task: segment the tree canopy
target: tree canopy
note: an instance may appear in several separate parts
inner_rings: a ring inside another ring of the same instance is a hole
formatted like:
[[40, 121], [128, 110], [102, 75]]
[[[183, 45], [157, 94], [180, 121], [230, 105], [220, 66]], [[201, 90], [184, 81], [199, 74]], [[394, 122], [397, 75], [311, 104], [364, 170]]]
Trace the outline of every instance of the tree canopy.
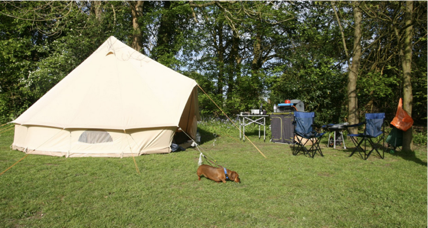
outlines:
[[[426, 126], [427, 96], [427, 2], [419, 1], [413, 3], [412, 13], [407, 21], [406, 2], [327, 2], [301, 1], [207, 1], [60, 1], [36, 2], [15, 1], [0, 3], [0, 123], [12, 121], [83, 61], [102, 43], [110, 36], [114, 36], [157, 61], [194, 79], [230, 115], [262, 106], [272, 112], [273, 105], [288, 99], [298, 99], [303, 101], [307, 110], [317, 112], [317, 120], [324, 123], [348, 121], [348, 87], [350, 67], [355, 59], [355, 41], [361, 46], [360, 64], [356, 69], [357, 118], [363, 118], [366, 112], [385, 112], [392, 121], [400, 97], [404, 96], [405, 79], [402, 64], [405, 48], [406, 29], [412, 26], [412, 32], [410, 36], [411, 60], [412, 116], [417, 124]], [[220, 115], [218, 110], [205, 94], [200, 93], [199, 101], [202, 115]], [[357, 25], [354, 12], [361, 12], [361, 36], [356, 40], [354, 33]]]

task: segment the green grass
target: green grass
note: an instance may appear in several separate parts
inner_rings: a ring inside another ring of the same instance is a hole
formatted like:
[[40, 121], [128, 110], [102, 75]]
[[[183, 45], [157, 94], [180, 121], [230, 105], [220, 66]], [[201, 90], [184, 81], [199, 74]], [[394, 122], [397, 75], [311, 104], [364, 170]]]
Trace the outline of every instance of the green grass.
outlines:
[[[322, 146], [325, 157], [316, 155], [314, 159], [301, 155], [293, 156], [289, 145], [264, 142], [256, 137], [257, 132], [249, 130], [249, 137], [268, 158], [263, 157], [249, 142], [238, 141], [238, 132], [225, 126], [206, 123], [199, 126], [202, 136], [201, 150], [222, 165], [239, 173], [242, 183], [216, 183], [204, 178], [199, 182], [196, 174], [199, 152], [193, 148], [182, 152], [160, 155], [146, 155], [135, 158], [141, 174], [137, 172], [132, 158], [71, 158], [30, 155], [0, 176], [0, 227], [7, 227], [427, 227], [427, 156], [426, 145], [411, 153], [398, 152], [394, 154], [387, 153], [383, 160], [374, 154], [366, 161], [357, 156], [349, 157], [350, 149], [328, 149], [323, 141]], [[26, 155], [21, 152], [9, 150], [13, 140], [13, 131], [0, 134], [0, 173]], [[351, 148], [351, 142], [346, 143]]]

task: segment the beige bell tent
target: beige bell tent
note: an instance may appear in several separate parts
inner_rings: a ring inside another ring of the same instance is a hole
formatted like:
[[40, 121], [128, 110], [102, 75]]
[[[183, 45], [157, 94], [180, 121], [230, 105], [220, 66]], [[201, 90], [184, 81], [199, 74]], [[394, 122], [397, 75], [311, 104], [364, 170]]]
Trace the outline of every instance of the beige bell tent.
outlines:
[[114, 37], [110, 37], [90, 56], [14, 121], [15, 125], [15, 135], [12, 148], [30, 154], [37, 154], [73, 157], [122, 157], [156, 153], [169, 153], [173, 137], [179, 127], [195, 139], [198, 118], [197, 83], [193, 80], [153, 60], [129, 47]]

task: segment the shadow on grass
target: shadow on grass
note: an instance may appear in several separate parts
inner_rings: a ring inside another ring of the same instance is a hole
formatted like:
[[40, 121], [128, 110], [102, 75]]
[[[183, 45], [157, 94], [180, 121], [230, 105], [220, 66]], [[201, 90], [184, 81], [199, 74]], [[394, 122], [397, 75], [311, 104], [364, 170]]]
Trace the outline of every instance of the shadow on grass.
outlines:
[[[198, 129], [198, 130], [201, 136], [201, 141], [200, 143], [201, 145], [208, 142], [220, 137], [229, 137], [235, 140], [237, 141], [235, 142], [240, 142], [238, 132], [234, 135], [228, 134], [224, 132], [219, 132], [219, 134], [199, 128]], [[258, 130], [249, 130], [251, 131], [246, 131], [245, 134], [248, 137], [258, 137], [259, 135]], [[265, 138], [265, 142], [269, 142], [270, 140], [270, 135], [267, 134], [267, 130], [266, 129], [266, 134], [264, 139], [263, 130], [261, 130], [259, 139], [263, 141]]]
[[382, 149], [387, 153], [391, 155], [396, 157], [400, 157], [405, 160], [414, 162], [423, 166], [427, 167], [427, 162], [422, 160], [416, 156], [415, 150], [411, 151], [401, 151], [403, 150], [397, 151], [396, 148], [394, 149], [390, 148], [392, 147], [387, 147], [380, 145], [379, 145], [378, 149]]
[[[251, 130], [247, 131], [246, 129], [245, 134], [247, 136], [253, 136], [258, 137], [259, 135], [259, 131], [258, 129], [256, 130]], [[262, 128], [260, 131], [260, 138], [263, 138], [264, 136], [264, 132]], [[266, 135], [266, 137], [268, 137], [267, 133], [267, 129], [265, 133]]]
[[[380, 154], [381, 153], [382, 155], [382, 149], [384, 152], [384, 154], [390, 154], [391, 156], [400, 157], [405, 160], [411, 161], [415, 163], [426, 167], [427, 166], [427, 162], [422, 160], [416, 156], [416, 155], [415, 151], [396, 151], [396, 150], [392, 153], [389, 152], [392, 150], [390, 147], [386, 147], [380, 144], [376, 144], [377, 147]], [[342, 151], [344, 152], [349, 156], [351, 155], [355, 148], [355, 147], [350, 148], [348, 146], [347, 149]], [[363, 160], [363, 155], [357, 150], [352, 156], [359, 155]], [[370, 156], [380, 156], [375, 152], [377, 151], [373, 151]], [[371, 147], [367, 147], [368, 152], [372, 149]]]
[[292, 153], [293, 156], [304, 156], [310, 158], [307, 153], [308, 153], [308, 150], [303, 149], [303, 147], [302, 147], [296, 143], [297, 144], [290, 144], [290, 149]]
[[295, 144], [289, 144], [290, 150], [292, 151], [292, 155], [296, 156], [300, 155], [305, 156], [309, 158], [322, 157], [324, 157], [323, 151], [321, 148], [321, 155], [318, 149], [316, 149], [315, 145], [313, 148], [312, 145], [313, 144], [305, 145], [304, 146], [296, 142]]
[[[358, 156], [362, 159], [364, 160], [365, 154], [361, 149], [358, 149], [353, 153], [356, 147], [355, 143], [354, 145], [350, 145], [353, 147], [348, 147], [342, 151], [346, 153], [347, 157], [354, 156]], [[377, 151], [375, 150], [373, 150], [369, 156], [369, 157], [373, 157], [374, 156], [380, 159], [382, 158], [380, 156], [385, 154], [387, 150], [382, 145], [377, 143], [376, 145]], [[372, 149], [372, 147], [368, 145], [367, 146], [363, 145], [362, 146], [363, 150], [365, 150], [367, 155]], [[383, 152], [384, 150], [384, 154]]]
[[[405, 160], [411, 161], [424, 166], [427, 167], [427, 162], [422, 160], [416, 156], [416, 155], [415, 151], [395, 151], [394, 153], [390, 153], [390, 155], [398, 157], [400, 157]], [[392, 149], [388, 148], [387, 147], [387, 152]]]
[[215, 134], [215, 133], [204, 130], [205, 129], [198, 128], [198, 130], [201, 136], [201, 140], [200, 144], [202, 145], [207, 142], [211, 141], [218, 137], [220, 135]]

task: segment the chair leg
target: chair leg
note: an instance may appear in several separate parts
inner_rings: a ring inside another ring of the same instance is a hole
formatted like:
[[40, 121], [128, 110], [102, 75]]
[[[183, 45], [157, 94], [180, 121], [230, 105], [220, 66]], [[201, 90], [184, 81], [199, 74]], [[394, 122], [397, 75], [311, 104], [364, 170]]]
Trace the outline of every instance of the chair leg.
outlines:
[[321, 149], [320, 144], [319, 146], [320, 140], [322, 138], [311, 138], [311, 142], [312, 144], [310, 149], [308, 150], [312, 152], [311, 156], [313, 159], [315, 155], [317, 152], [321, 155], [320, 156], [324, 157], [324, 156]]
[[[298, 153], [303, 152], [304, 155], [309, 155], [309, 157], [314, 158], [314, 157], [317, 152], [321, 155], [320, 156], [324, 157], [320, 145], [319, 146], [320, 140], [322, 138], [311, 138], [307, 139], [299, 136], [300, 137], [296, 137], [298, 146], [296, 150], [294, 152], [293, 150], [293, 155], [297, 155]], [[312, 146], [308, 149], [307, 150], [306, 145], [310, 140], [311, 142]], [[306, 142], [304, 143], [303, 144], [303, 139], [306, 139]]]
[[300, 137], [294, 137], [296, 138], [298, 142], [296, 143], [298, 144], [297, 151], [293, 152], [293, 155], [297, 155], [301, 152], [303, 152], [304, 155], [308, 154], [308, 152], [305, 146], [307, 142], [306, 140], [306, 143], [302, 143], [303, 137], [298, 136]]
[[380, 157], [380, 158], [384, 159], [384, 149], [382, 149], [382, 156], [378, 150], [377, 145], [375, 144], [379, 144], [379, 142], [384, 138], [382, 135], [382, 138], [378, 139], [376, 143], [370, 138], [368, 138], [368, 140], [370, 144], [372, 147], [371, 151], [368, 153], [367, 158], [370, 156], [373, 151], [376, 151], [377, 153]]
[[358, 139], [356, 137], [350, 136], [349, 137], [353, 143], [354, 145], [358, 145], [359, 143]]
[[316, 152], [318, 152], [323, 158], [324, 156], [321, 149], [320, 145], [321, 137], [319, 138], [315, 138], [315, 146]]
[[357, 144], [356, 145], [356, 146], [353, 151], [349, 157], [353, 156], [355, 152], [358, 152], [356, 151], [360, 150], [359, 153], [363, 160], [366, 160], [368, 157], [366, 151], [366, 149], [363, 149], [361, 145], [366, 139], [364, 136], [359, 142], [358, 141], [357, 139], [352, 139], [355, 141], [359, 143]]
[[[293, 144], [293, 149], [292, 153], [295, 157], [299, 152], [300, 150], [300, 140], [296, 137], [294, 137], [298, 140]], [[297, 144], [297, 149], [296, 147]]]
[[363, 141], [364, 140], [360, 140], [360, 142], [357, 137], [349, 136], [349, 137], [355, 146], [356, 146], [352, 152], [349, 156], [349, 157], [353, 156], [354, 153], [357, 152], [358, 149], [361, 149], [359, 150], [364, 151], [361, 146], [361, 145]]
[[374, 150], [375, 151], [379, 154], [380, 157], [382, 158], [382, 157], [378, 151], [375, 144], [370, 137], [369, 139], [368, 137], [368, 140], [372, 148], [368, 154], [367, 155], [366, 161], [367, 159], [371, 154]]
[[308, 138], [308, 142], [310, 140], [312, 145], [311, 146], [308, 150], [308, 153], [311, 158], [315, 158], [314, 157], [316, 153], [316, 149], [314, 149], [314, 141], [311, 137], [309, 140]]

